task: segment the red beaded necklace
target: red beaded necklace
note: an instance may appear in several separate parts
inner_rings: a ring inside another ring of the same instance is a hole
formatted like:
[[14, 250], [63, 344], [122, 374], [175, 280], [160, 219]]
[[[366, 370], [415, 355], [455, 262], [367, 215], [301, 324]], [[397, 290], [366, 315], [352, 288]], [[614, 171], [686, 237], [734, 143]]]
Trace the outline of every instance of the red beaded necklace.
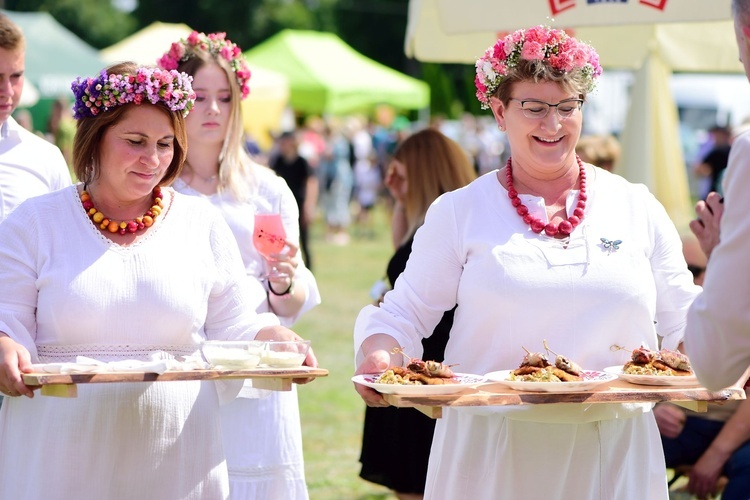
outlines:
[[80, 198], [84, 209], [91, 220], [103, 230], [105, 229], [112, 233], [118, 233], [122, 235], [129, 233], [133, 233], [151, 226], [163, 209], [162, 192], [160, 186], [156, 186], [153, 190], [153, 204], [145, 214], [130, 221], [116, 221], [107, 217], [94, 206], [93, 202], [84, 185], [84, 189], [81, 193]]
[[560, 234], [565, 235], [569, 235], [573, 230], [583, 220], [587, 197], [586, 190], [586, 172], [582, 160], [576, 154], [576, 159], [580, 167], [579, 176], [580, 188], [576, 207], [573, 211], [572, 215], [558, 225], [550, 223], [546, 224], [541, 220], [529, 214], [529, 210], [521, 201], [514, 187], [512, 177], [512, 159], [508, 158], [506, 166], [506, 175], [508, 191], [508, 196], [517, 212], [536, 234], [544, 231], [549, 237], [554, 237]]

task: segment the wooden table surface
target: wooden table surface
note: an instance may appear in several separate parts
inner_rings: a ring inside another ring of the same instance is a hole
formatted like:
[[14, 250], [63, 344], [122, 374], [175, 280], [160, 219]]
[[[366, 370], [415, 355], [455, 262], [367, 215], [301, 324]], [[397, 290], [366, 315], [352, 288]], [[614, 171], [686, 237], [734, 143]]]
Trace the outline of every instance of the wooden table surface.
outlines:
[[65, 397], [73, 397], [77, 395], [76, 384], [134, 382], [160, 382], [197, 380], [252, 379], [254, 388], [273, 390], [291, 390], [293, 379], [325, 377], [329, 373], [327, 369], [304, 367], [294, 368], [258, 368], [246, 370], [182, 370], [168, 371], [162, 374], [143, 372], [97, 372], [64, 374], [46, 373], [29, 373], [23, 375], [24, 383], [31, 386], [41, 386], [42, 395]]
[[441, 418], [443, 407], [521, 405], [563, 403], [630, 403], [653, 402], [672, 402], [694, 411], [706, 411], [708, 402], [717, 403], [725, 401], [746, 399], [745, 391], [739, 387], [730, 387], [720, 391], [712, 392], [700, 386], [659, 386], [637, 385], [617, 379], [585, 392], [556, 393], [515, 391], [500, 383], [489, 383], [470, 388], [456, 394], [420, 396], [416, 395], [383, 395], [386, 401], [397, 407], [414, 407], [433, 418]]

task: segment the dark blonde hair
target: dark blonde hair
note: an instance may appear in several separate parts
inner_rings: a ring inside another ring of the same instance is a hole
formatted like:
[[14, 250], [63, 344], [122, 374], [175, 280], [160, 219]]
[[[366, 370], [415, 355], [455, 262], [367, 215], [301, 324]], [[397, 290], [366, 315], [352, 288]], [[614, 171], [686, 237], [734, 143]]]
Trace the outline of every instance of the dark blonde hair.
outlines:
[[[134, 106], [142, 106], [151, 105], [159, 109], [170, 118], [174, 132], [174, 156], [164, 176], [160, 181], [158, 185], [168, 185], [179, 175], [185, 159], [187, 150], [187, 134], [184, 118], [181, 111], [172, 111], [160, 101], [156, 104], [151, 104], [147, 102], [140, 104], [128, 103], [92, 116], [83, 117], [78, 120], [73, 147], [73, 171], [77, 178], [85, 183], [90, 183], [99, 176], [99, 164], [100, 144], [107, 129], [119, 123]], [[132, 62], [122, 62], [106, 68], [107, 75], [115, 75], [134, 74], [139, 66]]]
[[580, 156], [582, 160], [609, 171], [613, 170], [614, 166], [619, 159], [621, 150], [619, 142], [613, 135], [587, 135], [580, 138], [576, 146], [576, 153]]
[[227, 132], [219, 158], [219, 192], [229, 189], [238, 200], [245, 200], [251, 195], [253, 186], [251, 170], [252, 161], [244, 146], [244, 133], [241, 106], [242, 94], [233, 69], [223, 57], [196, 48], [191, 53], [191, 57], [179, 64], [177, 70], [194, 77], [201, 68], [212, 63], [217, 64], [226, 74], [230, 90], [231, 110], [227, 128]]
[[11, 51], [25, 49], [25, 39], [22, 30], [7, 15], [0, 13], [0, 48]]
[[402, 163], [405, 167], [408, 186], [405, 207], [408, 229], [406, 239], [407, 241], [423, 222], [428, 208], [438, 196], [466, 185], [476, 178], [476, 173], [467, 155], [457, 143], [435, 129], [425, 129], [412, 135], [401, 143], [395, 151], [393, 159]]
[[567, 72], [555, 69], [542, 61], [521, 59], [516, 66], [508, 69], [508, 74], [501, 81], [494, 95], [506, 105], [509, 103], [513, 87], [516, 82], [528, 81], [536, 83], [545, 82], [557, 83], [565, 91], [574, 94], [585, 100], [587, 92], [587, 76], [581, 71], [573, 71]]

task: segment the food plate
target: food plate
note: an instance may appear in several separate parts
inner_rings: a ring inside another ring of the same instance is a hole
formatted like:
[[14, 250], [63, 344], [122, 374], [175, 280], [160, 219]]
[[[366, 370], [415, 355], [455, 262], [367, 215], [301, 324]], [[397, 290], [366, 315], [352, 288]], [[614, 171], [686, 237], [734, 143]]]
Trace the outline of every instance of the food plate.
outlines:
[[470, 387], [486, 382], [486, 378], [480, 375], [457, 373], [453, 377], [459, 381], [457, 383], [436, 385], [415, 385], [385, 384], [376, 382], [381, 374], [364, 374], [353, 376], [351, 381], [374, 389], [382, 394], [409, 395], [441, 395], [454, 394], [462, 391]]
[[512, 370], [503, 370], [489, 373], [485, 375], [488, 380], [502, 384], [518, 391], [563, 393], [572, 392], [583, 392], [591, 389], [599, 385], [617, 379], [616, 375], [598, 371], [583, 370], [583, 376], [584, 380], [580, 381], [566, 382], [532, 382], [509, 380]]
[[647, 375], [636, 375], [623, 373], [623, 367], [620, 365], [605, 368], [604, 372], [615, 375], [622, 380], [631, 383], [641, 385], [664, 386], [699, 386], [700, 384], [695, 375], [687, 376], [669, 376]]

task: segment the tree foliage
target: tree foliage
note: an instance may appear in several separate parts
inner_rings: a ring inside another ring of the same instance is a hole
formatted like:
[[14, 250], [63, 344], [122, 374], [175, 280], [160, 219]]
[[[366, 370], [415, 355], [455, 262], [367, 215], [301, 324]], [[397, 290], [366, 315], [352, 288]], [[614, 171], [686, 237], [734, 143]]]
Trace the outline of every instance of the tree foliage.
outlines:
[[5, 9], [16, 11], [32, 12], [47, 11], [61, 24], [92, 46], [99, 49], [109, 46], [119, 41], [137, 29], [137, 20], [130, 14], [117, 10], [109, 1], [95, 0], [4, 0]]
[[128, 13], [113, 7], [112, 0], [5, 0], [5, 9], [21, 11], [47, 11], [61, 23], [89, 44], [98, 49], [107, 47], [156, 21], [186, 24], [194, 29], [208, 33], [222, 31], [244, 50], [248, 50], [284, 29], [311, 30], [334, 32], [359, 52], [394, 69], [424, 80], [431, 86], [433, 97], [432, 112], [454, 117], [463, 108], [468, 99], [469, 111], [478, 111], [473, 94], [473, 68], [467, 66], [434, 64], [426, 66], [405, 56], [404, 47], [408, 8], [408, 0], [182, 0], [140, 0], [133, 11]]

